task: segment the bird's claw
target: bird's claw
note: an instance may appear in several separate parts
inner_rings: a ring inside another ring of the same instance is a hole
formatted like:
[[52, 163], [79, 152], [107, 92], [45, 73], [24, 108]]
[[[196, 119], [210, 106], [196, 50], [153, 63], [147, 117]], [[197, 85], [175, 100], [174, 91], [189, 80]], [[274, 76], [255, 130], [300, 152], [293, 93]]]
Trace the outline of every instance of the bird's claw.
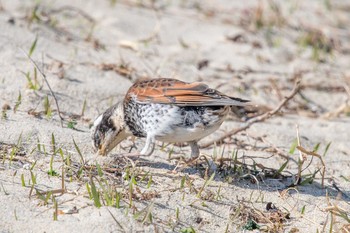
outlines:
[[132, 152], [134, 153], [124, 153], [120, 155], [123, 157], [129, 159], [140, 159], [138, 158], [142, 155], [141, 154], [137, 152]]

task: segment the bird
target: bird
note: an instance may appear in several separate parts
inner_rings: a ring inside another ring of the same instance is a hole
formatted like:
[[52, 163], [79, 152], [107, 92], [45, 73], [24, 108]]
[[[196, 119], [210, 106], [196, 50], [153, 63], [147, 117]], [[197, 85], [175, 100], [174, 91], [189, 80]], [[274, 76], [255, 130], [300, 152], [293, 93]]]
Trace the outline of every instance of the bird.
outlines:
[[91, 133], [93, 149], [98, 155], [106, 155], [121, 142], [130, 136], [134, 136], [142, 138], [146, 138], [145, 144], [139, 155], [148, 156], [152, 154], [154, 150], [156, 140], [164, 142], [175, 143], [182, 143], [187, 142], [191, 149], [191, 158], [197, 158], [200, 154], [198, 143], [199, 140], [211, 134], [219, 128], [229, 113], [232, 106], [245, 106], [249, 104], [249, 100], [229, 96], [209, 87], [206, 83], [196, 82], [189, 83], [175, 79], [165, 78], [157, 78], [137, 81], [130, 87], [123, 99], [112, 106], [96, 118], [91, 128]]

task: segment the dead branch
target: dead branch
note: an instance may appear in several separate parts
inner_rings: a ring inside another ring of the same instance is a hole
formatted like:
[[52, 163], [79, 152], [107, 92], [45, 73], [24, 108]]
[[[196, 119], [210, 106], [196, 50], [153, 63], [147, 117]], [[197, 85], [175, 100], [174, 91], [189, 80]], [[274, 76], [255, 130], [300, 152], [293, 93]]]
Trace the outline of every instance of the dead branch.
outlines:
[[232, 136], [251, 127], [254, 123], [262, 122], [270, 118], [280, 111], [288, 102], [290, 100], [297, 94], [300, 88], [301, 79], [300, 74], [295, 75], [297, 76], [293, 89], [289, 95], [285, 97], [285, 99], [281, 101], [279, 105], [274, 109], [265, 113], [265, 114], [258, 116], [247, 121], [247, 123], [242, 127], [235, 129], [232, 130], [228, 132], [222, 136], [218, 138], [202, 144], [200, 147], [203, 148], [209, 147], [215, 143], [219, 144], [224, 141], [223, 140]]
[[43, 78], [48, 87], [50, 92], [54, 99], [56, 106], [58, 114], [60, 119], [61, 126], [63, 129], [63, 118], [60, 111], [57, 99], [49, 83], [45, 74], [39, 67], [35, 61], [21, 48], [20, 48], [22, 51], [35, 67], [39, 72]]
[[312, 151], [309, 151], [304, 148], [300, 146], [295, 147], [301, 152], [306, 154], [309, 155], [316, 157], [321, 161], [322, 165], [321, 176], [322, 174], [322, 179], [321, 184], [322, 182], [322, 188], [324, 188], [324, 184], [325, 170], [325, 164], [321, 156], [321, 155], [318, 154]]

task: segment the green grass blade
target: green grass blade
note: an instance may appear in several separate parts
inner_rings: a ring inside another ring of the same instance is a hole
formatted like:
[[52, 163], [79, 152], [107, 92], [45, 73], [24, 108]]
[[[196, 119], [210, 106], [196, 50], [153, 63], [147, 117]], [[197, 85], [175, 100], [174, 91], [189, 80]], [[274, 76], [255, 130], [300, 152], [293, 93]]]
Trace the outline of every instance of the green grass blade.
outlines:
[[152, 176], [150, 176], [147, 184], [147, 188], [148, 190], [151, 186], [152, 182]]
[[313, 152], [317, 152], [319, 148], [320, 144], [321, 143], [317, 143], [313, 150]]
[[294, 154], [296, 148], [298, 143], [296, 138], [293, 142], [289, 151], [289, 154]]
[[282, 165], [275, 174], [275, 177], [281, 174], [282, 172], [286, 167], [289, 161], [288, 159], [286, 162], [282, 164]]
[[103, 176], [103, 172], [100, 165], [96, 162], [97, 172], [98, 170], [98, 174], [101, 178]]
[[37, 35], [31, 46], [29, 51], [28, 55], [30, 58], [33, 53], [36, 47], [38, 39]]
[[77, 151], [79, 156], [80, 156], [81, 162], [83, 164], [85, 164], [84, 159], [79, 147], [77, 145], [73, 137], [73, 141], [76, 151]]
[[27, 186], [25, 185], [24, 174], [21, 174], [21, 183], [23, 187]]
[[90, 178], [91, 187], [91, 191], [94, 202], [94, 205], [98, 208], [99, 208], [103, 205], [101, 205], [99, 192], [97, 190], [92, 178]]
[[327, 145], [323, 154], [323, 157], [326, 155], [330, 147], [332, 142], [329, 142]]
[[92, 199], [92, 194], [90, 186], [87, 182], [86, 184], [86, 188], [89, 195], [89, 198]]
[[18, 112], [17, 111], [19, 106], [20, 106], [22, 97], [21, 94], [20, 90], [19, 93], [19, 95], [18, 95], [16, 103], [15, 102], [14, 113]]
[[52, 148], [53, 154], [56, 155], [56, 148], [55, 137], [53, 133], [52, 134], [51, 138]]

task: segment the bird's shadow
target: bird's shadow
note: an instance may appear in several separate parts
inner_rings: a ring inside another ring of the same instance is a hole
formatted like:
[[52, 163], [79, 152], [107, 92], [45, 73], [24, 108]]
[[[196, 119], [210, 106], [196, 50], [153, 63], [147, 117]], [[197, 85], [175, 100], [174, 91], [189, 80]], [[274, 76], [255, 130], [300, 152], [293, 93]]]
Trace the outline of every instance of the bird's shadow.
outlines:
[[[341, 190], [334, 181], [329, 183], [325, 182], [324, 188], [319, 181], [314, 180], [308, 184], [302, 185], [294, 185], [295, 182], [293, 177], [267, 178], [259, 178], [251, 176], [247, 176], [236, 179], [229, 184], [244, 189], [255, 190], [269, 192], [279, 192], [291, 188], [288, 194], [296, 193], [300, 193], [317, 197], [323, 197], [327, 196], [336, 198], [340, 193], [343, 200], [349, 202], [350, 200], [350, 192]], [[181, 167], [166, 161], [156, 161], [151, 157], [139, 157], [133, 160], [137, 163], [137, 167], [146, 167], [156, 169], [161, 169], [181, 173], [185, 175], [197, 175], [203, 179], [205, 173], [208, 172], [208, 166], [210, 165], [203, 166], [203, 163], [194, 163], [190, 166], [188, 165]], [[215, 172], [216, 174], [214, 180], [220, 182], [227, 182], [227, 176], [223, 175], [223, 170], [219, 171], [211, 168], [209, 170], [211, 173]]]

